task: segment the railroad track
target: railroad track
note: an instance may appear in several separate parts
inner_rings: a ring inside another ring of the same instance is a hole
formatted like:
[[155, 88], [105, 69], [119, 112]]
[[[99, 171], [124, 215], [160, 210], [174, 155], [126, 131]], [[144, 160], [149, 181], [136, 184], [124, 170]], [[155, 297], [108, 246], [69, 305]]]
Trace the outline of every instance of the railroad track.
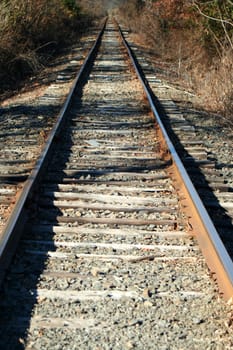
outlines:
[[[110, 20], [96, 42], [97, 49], [93, 48], [78, 76], [58, 119], [59, 123], [53, 129], [36, 166], [23, 186], [29, 196], [21, 195], [16, 203], [24, 214], [19, 214], [12, 210], [13, 219], [8, 220], [2, 235], [1, 259], [1, 277], [5, 276], [1, 298], [1, 333], [0, 344], [5, 349], [143, 349], [220, 348], [229, 349], [233, 346], [230, 332], [232, 324], [232, 307], [218, 297], [218, 291], [206, 265], [205, 258], [214, 272], [221, 271], [225, 277], [217, 276], [221, 291], [228, 300], [232, 295], [231, 282], [226, 282], [228, 255], [221, 256], [222, 262], [212, 263], [210, 256], [204, 258], [194, 235], [201, 234], [200, 242], [208, 243], [198, 214], [193, 210], [194, 200], [188, 200], [187, 185], [183, 185], [177, 177], [182, 165], [174, 163], [177, 157], [175, 150], [168, 151], [166, 144], [170, 145], [169, 137], [163, 141], [156, 110], [150, 107], [140, 81], [127, 54], [129, 47], [123, 45], [122, 38], [115, 23]], [[6, 274], [4, 267], [9, 263], [11, 253], [20, 238], [16, 254]], [[214, 255], [216, 242], [206, 248]], [[19, 229], [21, 225], [23, 232], [21, 240]], [[17, 238], [13, 239], [10, 232]]]
[[[232, 245], [233, 209], [232, 201], [233, 199], [231, 165], [227, 163], [226, 159], [219, 156], [223, 141], [222, 128], [219, 126], [219, 132], [222, 136], [218, 140], [213, 141], [214, 136], [210, 137], [211, 133], [211, 127], [208, 132], [208, 123], [204, 122], [197, 111], [193, 111], [194, 117], [189, 117], [191, 111], [184, 107], [179, 108], [179, 104], [175, 103], [173, 99], [178, 102], [184, 100], [188, 101], [193, 99], [194, 95], [186, 91], [185, 92], [158, 79], [156, 69], [151, 62], [151, 57], [141, 50], [131, 39], [129, 33], [125, 29], [124, 34], [136, 56], [141, 68], [155, 98], [155, 103], [159, 111], [163, 122], [166, 127], [180, 157], [195, 187], [207, 210], [232, 260], [233, 257]], [[212, 127], [214, 121], [209, 118], [209, 123]], [[196, 122], [189, 122], [194, 119]], [[218, 143], [221, 145], [219, 148]]]
[[[88, 36], [85, 42], [81, 40], [80, 44], [73, 48], [71, 53], [68, 56], [68, 60], [64, 63], [64, 57], [63, 56], [53, 64], [55, 66], [50, 74], [43, 78], [43, 82], [37, 98], [23, 94], [9, 104], [4, 104], [4, 107], [0, 108], [0, 121], [1, 125], [0, 138], [0, 145], [1, 149], [0, 158], [0, 233], [2, 232], [14, 206], [15, 198], [19, 196], [24, 184], [31, 172], [41, 152], [46, 139], [56, 121], [59, 112], [70, 90], [73, 81], [85, 58], [85, 54], [89, 51], [96, 38], [96, 29], [93, 34]], [[43, 85], [47, 86], [49, 81], [51, 83], [47, 88], [43, 88]]]

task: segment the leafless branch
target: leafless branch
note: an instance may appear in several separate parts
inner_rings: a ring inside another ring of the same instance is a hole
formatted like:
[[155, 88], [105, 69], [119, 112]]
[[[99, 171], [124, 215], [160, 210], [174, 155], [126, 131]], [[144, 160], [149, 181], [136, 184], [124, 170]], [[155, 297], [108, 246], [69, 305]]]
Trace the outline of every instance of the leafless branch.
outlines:
[[[233, 27], [233, 23], [230, 21], [222, 18], [218, 18], [210, 16], [206, 14], [202, 11], [200, 7], [196, 2], [197, 1], [193, 0], [193, 4], [197, 9], [200, 14], [205, 17], [214, 21], [223, 23], [224, 24], [228, 24]], [[229, 0], [230, 2], [231, 4], [231, 1]]]
[[222, 26], [226, 37], [232, 49], [233, 49], [233, 43], [230, 37], [226, 28], [226, 26], [222, 17], [222, 15], [220, 11], [219, 10], [219, 14], [222, 20], [221, 23]]
[[[223, 52], [224, 48], [224, 46], [219, 39], [212, 29], [209, 26], [208, 30], [212, 33], [211, 34], [216, 42], [217, 44], [215, 44], [215, 47], [220, 58], [222, 56], [221, 51], [220, 53], [219, 46]], [[219, 47], [217, 46], [218, 43]]]

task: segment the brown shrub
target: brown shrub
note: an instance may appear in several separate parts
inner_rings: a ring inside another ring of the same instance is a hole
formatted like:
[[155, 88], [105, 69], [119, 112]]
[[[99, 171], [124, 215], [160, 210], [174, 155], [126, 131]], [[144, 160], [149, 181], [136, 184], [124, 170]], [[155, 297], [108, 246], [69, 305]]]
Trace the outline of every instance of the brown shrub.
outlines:
[[53, 53], [58, 51], [64, 45], [68, 45], [73, 42], [84, 28], [84, 19], [86, 26], [90, 26], [90, 21], [88, 15], [82, 16], [81, 12], [77, 6], [75, 0], [39, 0], [35, 1], [31, 0], [6, 0], [1, 2], [0, 9], [0, 68], [1, 90], [5, 89], [11, 86], [12, 82], [17, 81], [27, 75], [40, 69], [41, 67]]
[[207, 104], [208, 108], [214, 111], [223, 112], [226, 117], [233, 119], [233, 92], [232, 88], [233, 74], [233, 61], [232, 52], [228, 51], [223, 54], [221, 58], [216, 60], [209, 69], [204, 72], [202, 76], [197, 83], [196, 88], [203, 101], [203, 103]]
[[145, 1], [143, 6], [138, 12], [136, 4], [139, 0], [131, 0], [120, 8], [119, 14], [127, 26], [133, 31], [139, 33], [144, 44], [148, 44], [156, 57], [169, 64], [169, 68], [167, 69], [172, 76], [182, 80], [185, 85], [195, 90], [202, 102], [202, 107], [210, 109], [213, 111], [221, 112], [228, 118], [233, 120], [233, 115], [232, 111], [233, 103], [233, 91], [232, 87], [233, 75], [233, 55], [232, 48], [228, 45], [224, 46], [224, 41], [219, 44], [214, 35], [207, 30], [206, 23], [189, 1], [167, 0]]

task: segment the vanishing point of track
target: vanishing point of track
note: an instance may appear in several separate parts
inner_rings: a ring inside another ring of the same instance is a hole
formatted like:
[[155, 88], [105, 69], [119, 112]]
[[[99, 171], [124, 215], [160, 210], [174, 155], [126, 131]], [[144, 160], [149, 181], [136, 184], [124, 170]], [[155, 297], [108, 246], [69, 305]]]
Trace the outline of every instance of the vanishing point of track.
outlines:
[[[131, 62], [129, 46], [123, 44], [121, 35], [115, 23], [108, 22], [79, 73], [68, 98], [58, 118], [58, 122], [47, 139], [43, 152], [18, 195], [16, 204], [2, 234], [1, 243], [1, 277], [3, 285], [1, 311], [1, 345], [5, 349], [178, 349], [186, 348], [197, 349], [224, 345], [224, 349], [230, 349], [233, 344], [227, 333], [230, 321], [221, 329], [224, 311], [217, 302], [216, 286], [209, 276], [205, 260], [216, 277], [219, 288], [226, 300], [232, 298], [232, 263], [187, 175], [185, 170], [160, 120], [149, 92], [143, 89], [144, 81], [138, 75], [136, 64]], [[8, 267], [18, 241], [18, 246], [12, 264]], [[12, 194], [8, 184], [5, 188], [5, 193]]]

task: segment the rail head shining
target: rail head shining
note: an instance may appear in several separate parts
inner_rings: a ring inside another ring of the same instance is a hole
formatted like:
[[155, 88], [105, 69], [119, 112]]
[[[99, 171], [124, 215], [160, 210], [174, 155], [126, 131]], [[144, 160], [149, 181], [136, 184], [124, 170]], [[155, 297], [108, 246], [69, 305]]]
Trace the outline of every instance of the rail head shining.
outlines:
[[179, 186], [186, 199], [186, 203], [190, 209], [189, 212], [189, 216], [191, 213], [190, 223], [198, 241], [201, 250], [206, 260], [208, 266], [217, 282], [220, 293], [223, 295], [224, 299], [233, 301], [233, 263], [214, 225], [195, 188], [177, 152], [165, 128], [154, 102], [147, 82], [140, 72], [140, 67], [130, 47], [125, 38], [120, 26], [118, 25], [121, 37], [137, 75], [142, 85], [157, 124], [164, 141], [173, 163], [173, 170], [178, 180]]

